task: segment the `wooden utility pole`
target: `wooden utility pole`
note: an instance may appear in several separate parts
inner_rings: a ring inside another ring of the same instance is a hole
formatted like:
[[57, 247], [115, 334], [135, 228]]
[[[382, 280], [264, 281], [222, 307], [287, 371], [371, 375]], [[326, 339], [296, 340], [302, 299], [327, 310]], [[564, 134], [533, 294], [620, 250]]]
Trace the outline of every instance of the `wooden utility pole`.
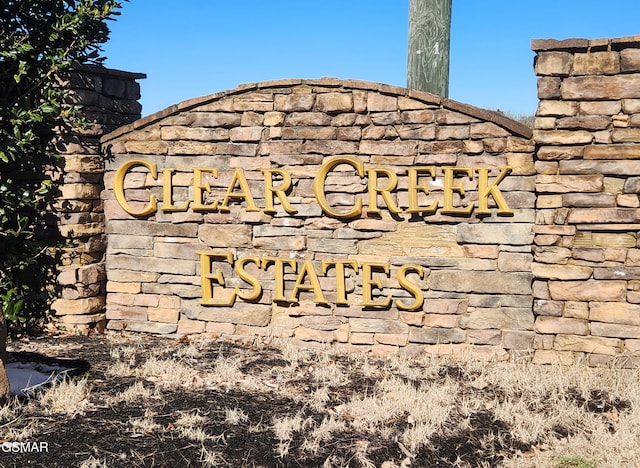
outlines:
[[410, 0], [409, 15], [408, 63], [407, 74], [407, 87], [436, 94], [448, 98], [449, 77], [450, 33], [452, 0]]

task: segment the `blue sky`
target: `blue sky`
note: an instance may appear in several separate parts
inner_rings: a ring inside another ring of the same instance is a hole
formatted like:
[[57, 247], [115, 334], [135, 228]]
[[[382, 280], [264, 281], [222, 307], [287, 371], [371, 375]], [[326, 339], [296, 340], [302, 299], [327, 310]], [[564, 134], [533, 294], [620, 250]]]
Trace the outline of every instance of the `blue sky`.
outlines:
[[[409, 0], [181, 0], [132, 0], [123, 4], [122, 15], [111, 25], [111, 39], [104, 47], [107, 67], [148, 74], [148, 79], [141, 80], [143, 116], [184, 100], [234, 88], [243, 83], [285, 78], [317, 78], [326, 76], [364, 80], [406, 86], [407, 41]], [[541, 38], [564, 39], [574, 37], [594, 39], [640, 35], [640, 3], [636, 0], [490, 0], [453, 0], [449, 97], [475, 106], [521, 114], [534, 114], [537, 104], [531, 40]]]

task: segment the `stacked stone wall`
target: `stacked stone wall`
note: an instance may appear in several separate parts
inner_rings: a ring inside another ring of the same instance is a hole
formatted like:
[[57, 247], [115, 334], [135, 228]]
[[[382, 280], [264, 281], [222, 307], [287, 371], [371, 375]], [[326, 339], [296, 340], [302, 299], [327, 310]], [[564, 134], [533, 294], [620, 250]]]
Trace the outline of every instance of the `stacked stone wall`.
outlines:
[[106, 242], [101, 194], [103, 187], [104, 159], [101, 153], [100, 137], [140, 118], [141, 107], [138, 101], [140, 97], [140, 86], [136, 81], [146, 75], [117, 71], [94, 65], [78, 65], [66, 76], [60, 77], [60, 84], [70, 90], [69, 96], [73, 103], [82, 106], [82, 115], [86, 124], [73, 130], [72, 134], [57, 141], [61, 157], [61, 194], [55, 207], [60, 234], [66, 243], [59, 268], [58, 283], [60, 290], [59, 298], [53, 303], [57, 325], [69, 331], [84, 332], [98, 324], [104, 325], [106, 276], [104, 259]]
[[59, 210], [61, 231], [71, 242], [59, 278], [63, 293], [55, 305], [60, 325], [81, 330], [106, 318], [108, 328], [170, 335], [199, 334], [215, 337], [250, 339], [284, 337], [307, 346], [330, 345], [346, 350], [471, 355], [499, 359], [532, 354], [534, 363], [571, 363], [584, 360], [593, 365], [637, 365], [640, 352], [640, 36], [608, 40], [533, 40], [539, 100], [533, 135], [527, 128], [499, 115], [425, 93], [366, 82], [333, 79], [280, 81], [245, 85], [231, 91], [187, 101], [139, 120], [137, 75], [89, 67], [77, 71], [67, 82], [93, 124], [63, 144], [66, 170]]
[[535, 70], [538, 77], [539, 104], [535, 122], [537, 207], [532, 270], [536, 278], [533, 286], [536, 340], [535, 363], [568, 363], [586, 359], [593, 365], [609, 364], [613, 358], [624, 365], [637, 365], [640, 349], [640, 210], [640, 36], [609, 40], [572, 39], [563, 41], [533, 40], [532, 47], [536, 54]]
[[[499, 115], [424, 93], [372, 83], [326, 79], [294, 80], [246, 85], [236, 90], [186, 102], [118, 130], [101, 140], [109, 151], [104, 198], [108, 237], [107, 268], [107, 328], [165, 334], [203, 334], [228, 338], [283, 337], [308, 345], [332, 344], [340, 349], [385, 352], [471, 353], [507, 360], [510, 351], [530, 350], [535, 337], [531, 292], [532, 229], [535, 218], [535, 170], [529, 129]], [[265, 195], [265, 184], [284, 187], [284, 173], [291, 177], [286, 210], [279, 196]], [[249, 280], [241, 280], [236, 265], [246, 257], [245, 270], [261, 283], [261, 293], [255, 296]], [[317, 176], [338, 157], [342, 163], [330, 169], [320, 185], [326, 207], [319, 203]], [[371, 198], [367, 184], [390, 189]], [[210, 286], [216, 306], [203, 302]], [[409, 172], [421, 167], [417, 182], [410, 182]], [[488, 185], [499, 184], [499, 195], [486, 193]], [[418, 294], [398, 278], [406, 274], [407, 281], [422, 291]], [[215, 254], [202, 268], [202, 252]], [[125, 205], [117, 198], [119, 178]], [[238, 178], [240, 168], [247, 185], [244, 189]], [[497, 202], [501, 193], [504, 198], [502, 210]], [[281, 176], [271, 183], [274, 170]], [[274, 209], [265, 209], [273, 197]], [[417, 294], [425, 299], [417, 306]], [[422, 209], [408, 210], [417, 203]]]

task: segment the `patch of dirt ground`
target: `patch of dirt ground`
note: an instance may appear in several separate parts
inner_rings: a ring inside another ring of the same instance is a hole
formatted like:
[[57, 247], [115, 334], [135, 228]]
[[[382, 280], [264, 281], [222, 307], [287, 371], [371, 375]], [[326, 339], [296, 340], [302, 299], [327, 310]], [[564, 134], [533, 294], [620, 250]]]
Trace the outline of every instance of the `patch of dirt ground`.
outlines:
[[115, 334], [92, 337], [51, 337], [10, 342], [9, 354], [28, 351], [55, 358], [86, 359], [90, 369], [25, 401], [14, 400], [0, 410], [0, 466], [7, 467], [186, 467], [193, 466], [250, 467], [431, 467], [547, 466], [556, 468], [634, 466], [640, 458], [640, 418], [638, 412], [638, 371], [625, 369], [593, 369], [579, 364], [567, 367], [539, 366], [523, 363], [483, 363], [421, 357], [376, 358], [362, 354], [342, 355], [327, 349], [301, 349], [285, 342], [258, 345], [213, 341], [176, 340], [131, 334]]

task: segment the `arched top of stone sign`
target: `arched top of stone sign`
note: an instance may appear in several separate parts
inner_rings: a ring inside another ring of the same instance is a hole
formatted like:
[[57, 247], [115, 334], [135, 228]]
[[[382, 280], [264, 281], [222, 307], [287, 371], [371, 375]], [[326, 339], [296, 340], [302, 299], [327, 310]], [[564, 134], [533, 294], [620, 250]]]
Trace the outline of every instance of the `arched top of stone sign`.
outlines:
[[530, 139], [532, 135], [532, 130], [523, 124], [508, 118], [499, 113], [438, 96], [430, 93], [379, 83], [356, 80], [342, 80], [334, 78], [321, 78], [319, 79], [287, 79], [244, 84], [232, 90], [217, 93], [206, 96], [190, 99], [174, 105], [124, 126], [102, 137], [101, 142], [106, 143], [130, 132], [144, 128], [160, 121], [165, 118], [230, 97], [261, 91], [280, 90], [305, 86], [310, 87], [335, 88], [335, 92], [362, 91], [372, 91], [385, 95], [408, 98], [412, 100], [462, 113], [486, 122], [491, 122], [505, 129], [514, 135]]

